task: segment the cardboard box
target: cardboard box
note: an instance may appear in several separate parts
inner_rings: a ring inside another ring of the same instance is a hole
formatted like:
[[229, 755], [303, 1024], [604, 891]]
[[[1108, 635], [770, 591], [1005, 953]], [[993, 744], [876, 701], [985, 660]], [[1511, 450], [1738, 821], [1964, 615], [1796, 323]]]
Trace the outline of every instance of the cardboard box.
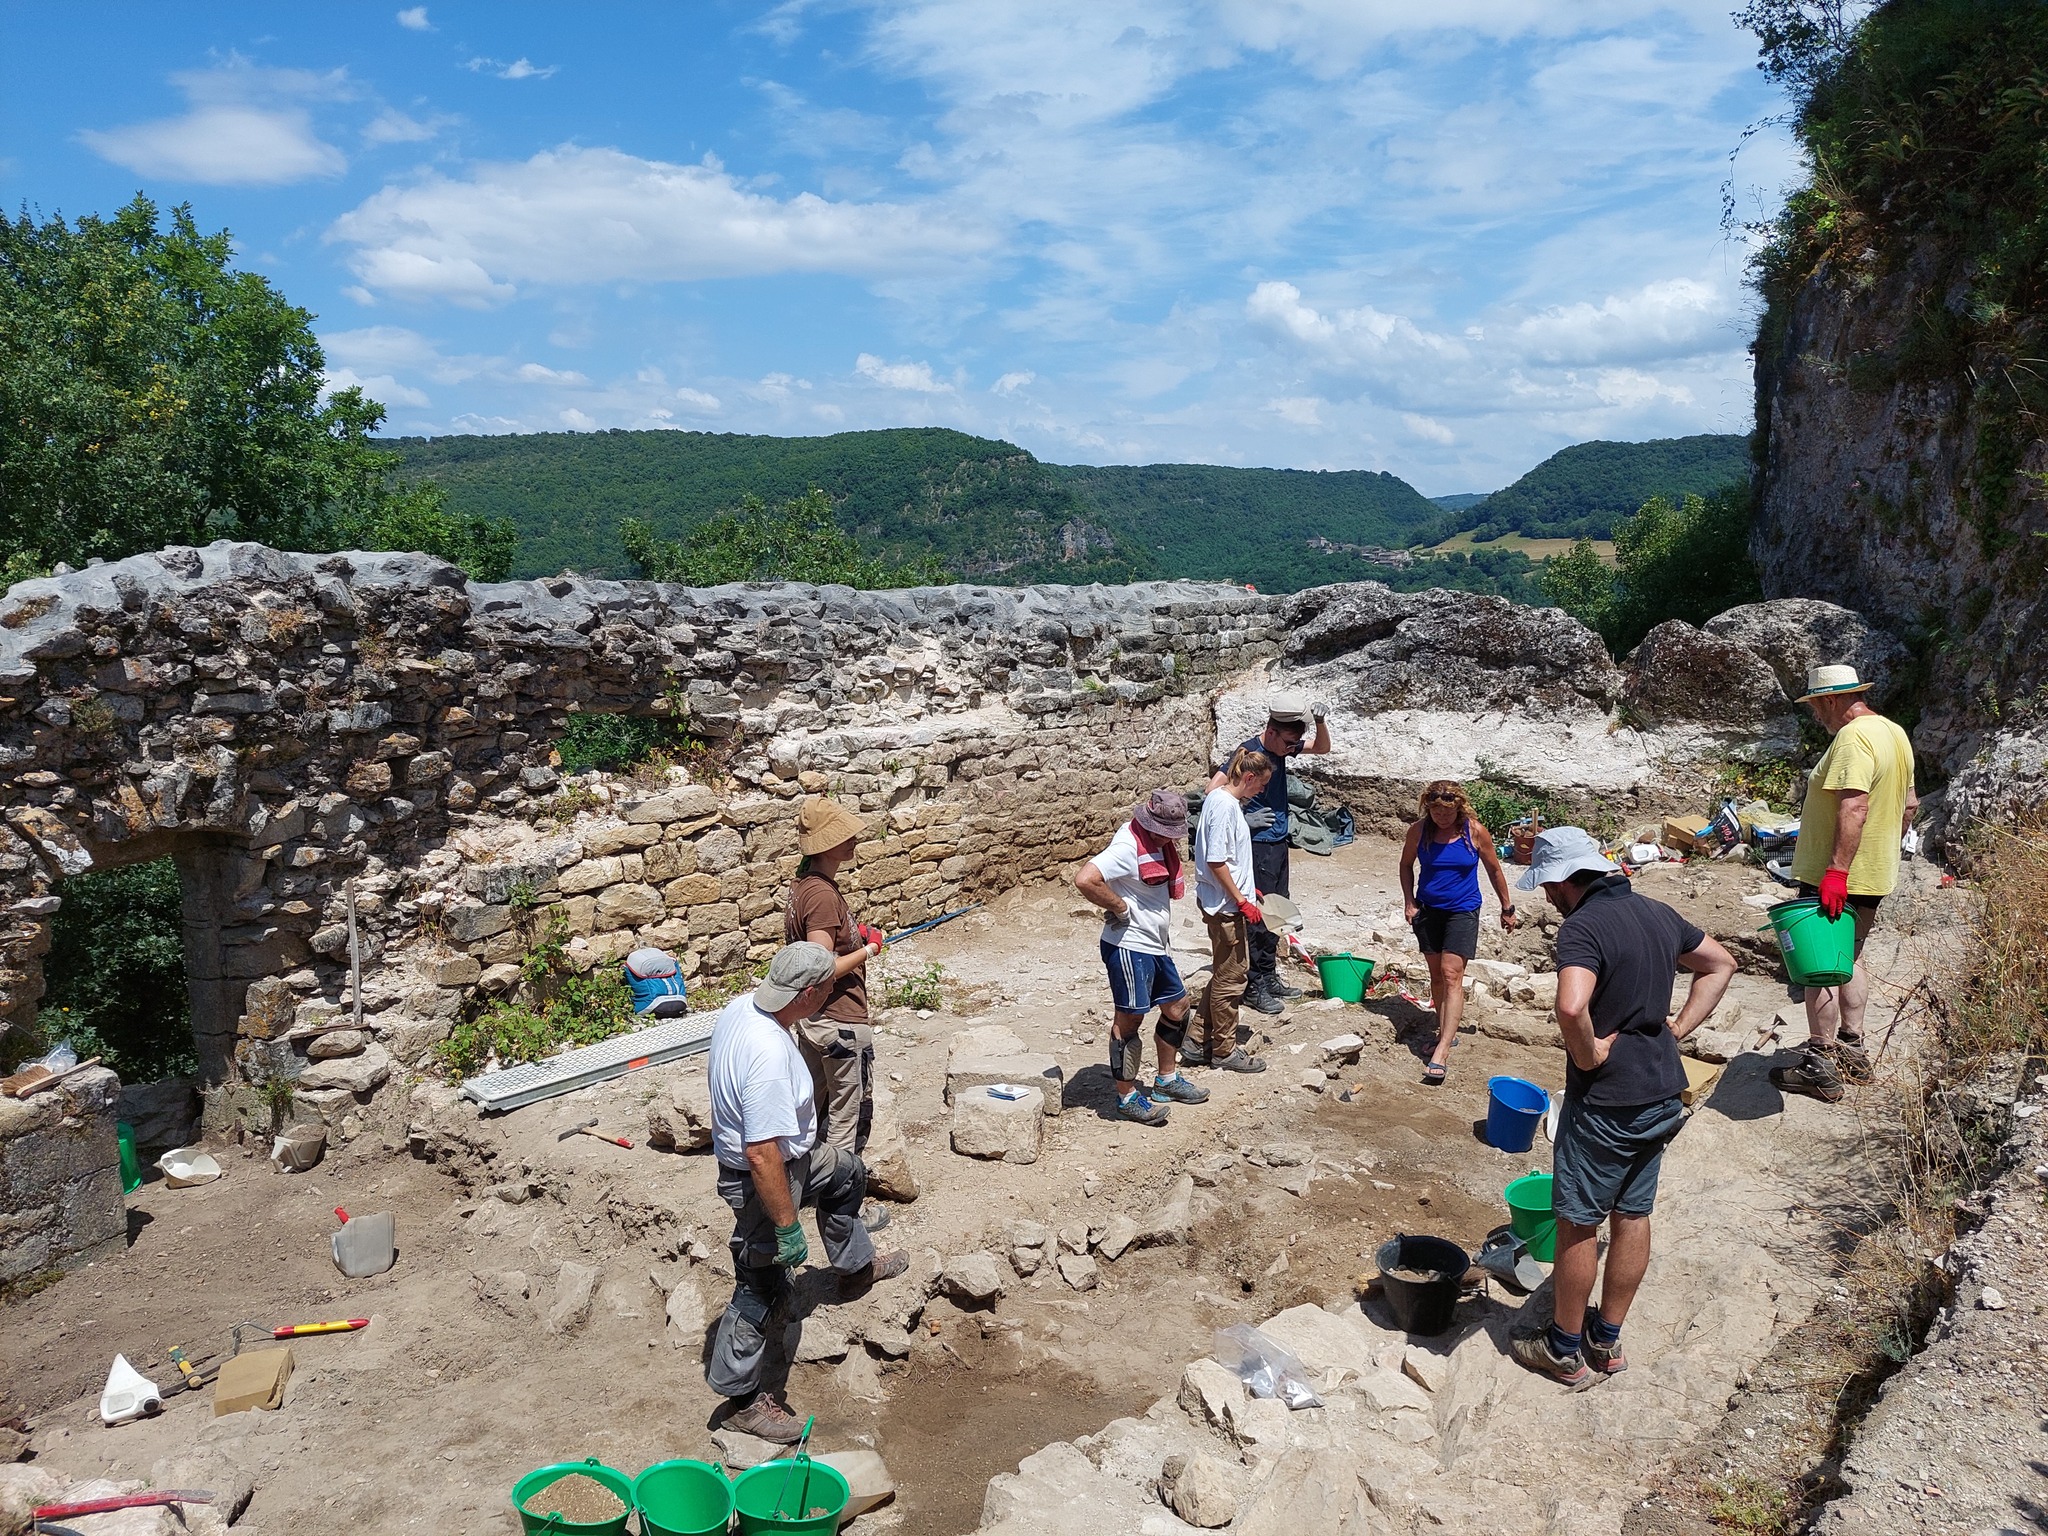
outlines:
[[214, 1413], [216, 1417], [252, 1409], [278, 1409], [282, 1404], [285, 1388], [293, 1369], [293, 1355], [288, 1346], [256, 1350], [231, 1358], [222, 1365], [215, 1383]]
[[1667, 846], [1686, 854], [1694, 853], [1696, 845], [1711, 824], [1711, 817], [1695, 815], [1691, 816], [1665, 818], [1661, 840]]

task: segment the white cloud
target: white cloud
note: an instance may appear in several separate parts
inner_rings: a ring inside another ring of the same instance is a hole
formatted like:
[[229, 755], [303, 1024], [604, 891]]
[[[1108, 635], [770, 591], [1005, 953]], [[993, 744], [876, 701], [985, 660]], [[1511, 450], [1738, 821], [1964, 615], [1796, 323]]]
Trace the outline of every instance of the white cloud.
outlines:
[[558, 419], [565, 426], [574, 431], [596, 431], [600, 425], [598, 421], [580, 409], [570, 408], [558, 412]]
[[558, 66], [536, 66], [523, 56], [509, 63], [497, 59], [479, 56], [468, 59], [463, 66], [473, 72], [488, 72], [503, 80], [519, 80], [532, 78], [547, 79], [557, 72]]
[[703, 414], [715, 414], [723, 408], [720, 400], [717, 396], [692, 388], [685, 387], [675, 390], [675, 398], [696, 413]]
[[527, 362], [517, 367], [515, 375], [520, 382], [577, 385], [586, 385], [589, 381], [587, 376], [574, 370], [555, 370], [539, 363]]
[[1607, 296], [1597, 305], [1587, 302], [1551, 307], [1526, 318], [1513, 328], [1511, 345], [1530, 359], [1561, 364], [1664, 358], [1689, 355], [1729, 341], [1727, 327], [1738, 311], [1736, 297], [1695, 280], [1683, 278], [1649, 283], [1631, 293]]
[[1418, 439], [1446, 446], [1453, 444], [1456, 439], [1451, 429], [1442, 423], [1428, 416], [1410, 412], [1402, 414], [1401, 420], [1408, 432]]
[[83, 130], [78, 138], [102, 158], [139, 174], [216, 185], [275, 186], [342, 174], [348, 164], [342, 152], [318, 138], [305, 110], [273, 110], [247, 106], [200, 106], [183, 115], [103, 131]]
[[386, 107], [362, 130], [364, 144], [375, 145], [424, 142], [436, 137], [448, 119], [438, 117], [424, 122], [396, 109]]
[[990, 247], [992, 232], [954, 223], [924, 208], [882, 203], [831, 202], [807, 192], [782, 201], [747, 189], [717, 165], [680, 165], [642, 159], [616, 150], [568, 146], [518, 163], [486, 163], [461, 180], [433, 173], [414, 185], [386, 187], [335, 222], [327, 237], [356, 246], [349, 263], [368, 289], [476, 304], [510, 299], [518, 282], [581, 284], [631, 280], [680, 281], [789, 272], [827, 272], [860, 276], [899, 275], [955, 264]]
[[861, 353], [856, 360], [854, 372], [888, 389], [928, 394], [949, 393], [953, 386], [935, 378], [929, 364], [924, 362], [888, 363], [873, 354]]
[[1280, 397], [1269, 401], [1265, 408], [1292, 424], [1300, 426], [1321, 426], [1320, 408], [1326, 403], [1318, 397]]
[[424, 31], [434, 30], [428, 18], [428, 7], [421, 5], [399, 10], [396, 14], [396, 21], [401, 27], [409, 30]]
[[323, 395], [351, 387], [360, 388], [366, 396], [388, 407], [395, 404], [423, 408], [431, 404], [431, 399], [425, 392], [401, 382], [389, 374], [364, 376], [347, 367], [328, 368], [324, 376]]
[[1027, 370], [1005, 372], [992, 384], [990, 392], [997, 395], [1005, 396], [1010, 395], [1034, 382], [1037, 376], [1034, 372]]

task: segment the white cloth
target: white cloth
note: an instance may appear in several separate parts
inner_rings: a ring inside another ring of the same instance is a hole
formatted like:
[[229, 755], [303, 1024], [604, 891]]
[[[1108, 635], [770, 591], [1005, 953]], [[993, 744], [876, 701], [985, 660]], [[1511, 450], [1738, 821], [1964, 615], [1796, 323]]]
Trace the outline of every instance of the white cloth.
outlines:
[[1148, 885], [1139, 878], [1139, 850], [1130, 822], [1120, 827], [1105, 850], [1091, 860], [1112, 892], [1128, 904], [1129, 918], [1127, 925], [1106, 921], [1101, 935], [1103, 942], [1142, 953], [1170, 956], [1171, 883]]
[[1209, 868], [1212, 863], [1224, 864], [1239, 891], [1249, 900], [1256, 887], [1251, 834], [1240, 801], [1225, 787], [1210, 790], [1204, 799], [1196, 832], [1194, 857], [1197, 868], [1197, 899], [1202, 912], [1211, 915], [1236, 911], [1236, 905]]
[[793, 1033], [755, 1005], [751, 992], [728, 1003], [717, 1015], [709, 1045], [708, 1085], [711, 1102], [715, 1159], [724, 1167], [747, 1170], [746, 1144], [776, 1139], [786, 1162], [811, 1151], [816, 1141], [817, 1120], [813, 1078]]

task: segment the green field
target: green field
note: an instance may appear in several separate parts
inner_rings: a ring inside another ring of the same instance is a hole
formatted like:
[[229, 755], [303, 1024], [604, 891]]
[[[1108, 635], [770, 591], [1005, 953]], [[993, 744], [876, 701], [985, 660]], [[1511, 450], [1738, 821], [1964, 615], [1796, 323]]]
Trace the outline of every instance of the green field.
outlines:
[[[1431, 547], [1434, 553], [1468, 552], [1475, 549], [1516, 550], [1536, 562], [1568, 553], [1576, 541], [1565, 538], [1535, 538], [1511, 534], [1476, 544], [1472, 533], [1465, 532]], [[1615, 546], [1611, 540], [1593, 540], [1594, 548], [1601, 558], [1611, 564], [1616, 561]]]

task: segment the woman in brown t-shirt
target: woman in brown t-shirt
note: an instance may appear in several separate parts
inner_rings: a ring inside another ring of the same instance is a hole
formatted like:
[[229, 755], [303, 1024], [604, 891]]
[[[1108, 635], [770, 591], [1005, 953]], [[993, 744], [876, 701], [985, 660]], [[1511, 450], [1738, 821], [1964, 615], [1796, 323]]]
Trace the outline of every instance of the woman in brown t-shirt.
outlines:
[[785, 941], [816, 943], [838, 956], [833, 987], [819, 1014], [797, 1026], [802, 1049], [812, 1069], [821, 1124], [818, 1139], [846, 1153], [857, 1154], [865, 1144], [872, 1119], [873, 1036], [870, 1026], [864, 971], [867, 960], [882, 953], [881, 933], [856, 922], [836, 882], [837, 873], [853, 858], [862, 826], [857, 816], [827, 797], [815, 796], [805, 800], [798, 813], [798, 846], [802, 859], [785, 914]]

